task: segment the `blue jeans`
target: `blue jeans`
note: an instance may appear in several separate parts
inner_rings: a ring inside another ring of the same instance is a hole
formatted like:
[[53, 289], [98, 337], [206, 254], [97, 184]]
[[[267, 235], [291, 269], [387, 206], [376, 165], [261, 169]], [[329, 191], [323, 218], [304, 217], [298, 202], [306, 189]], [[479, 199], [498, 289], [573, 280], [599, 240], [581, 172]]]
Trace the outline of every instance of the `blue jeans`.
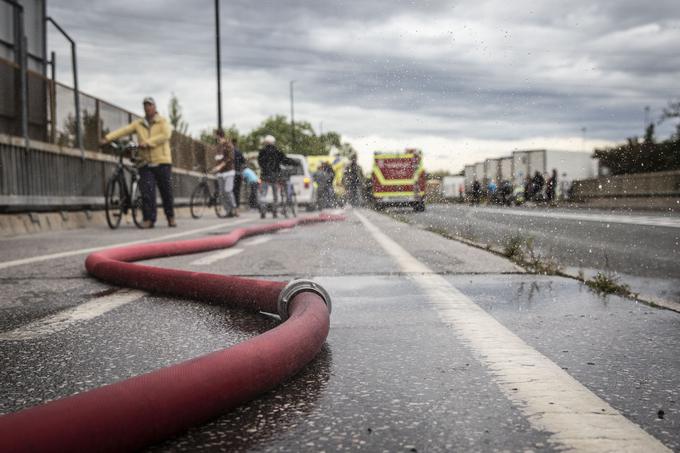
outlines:
[[143, 205], [142, 209], [144, 221], [156, 222], [157, 207], [156, 200], [156, 186], [158, 186], [162, 201], [164, 212], [167, 218], [174, 218], [174, 205], [172, 186], [172, 166], [169, 164], [161, 164], [153, 167], [147, 165], [139, 169], [140, 180], [139, 184]]

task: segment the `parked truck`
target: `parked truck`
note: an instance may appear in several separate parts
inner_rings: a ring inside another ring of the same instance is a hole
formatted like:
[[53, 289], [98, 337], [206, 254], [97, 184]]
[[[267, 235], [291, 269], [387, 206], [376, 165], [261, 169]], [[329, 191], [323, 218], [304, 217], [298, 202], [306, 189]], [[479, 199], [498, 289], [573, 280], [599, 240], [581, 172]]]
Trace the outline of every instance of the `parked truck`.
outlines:
[[[537, 171], [546, 178], [552, 173], [553, 169], [557, 170], [558, 180], [558, 190], [565, 187], [569, 187], [572, 181], [590, 178], [597, 176], [597, 160], [592, 158], [591, 153], [582, 152], [539, 149], [537, 150], [530, 150], [514, 151], [512, 155], [512, 162], [513, 184], [517, 186], [523, 186], [526, 176], [532, 177]], [[562, 193], [563, 197], [567, 193]]]
[[410, 206], [416, 211], [425, 211], [426, 175], [424, 170], [421, 150], [408, 149], [402, 153], [391, 153], [375, 152], [374, 157], [374, 162], [371, 179], [372, 185], [372, 199], [376, 209], [381, 209], [387, 206]]
[[446, 200], [450, 200], [461, 199], [465, 196], [465, 187], [466, 181], [464, 176], [443, 176], [441, 183], [441, 189], [442, 195]]

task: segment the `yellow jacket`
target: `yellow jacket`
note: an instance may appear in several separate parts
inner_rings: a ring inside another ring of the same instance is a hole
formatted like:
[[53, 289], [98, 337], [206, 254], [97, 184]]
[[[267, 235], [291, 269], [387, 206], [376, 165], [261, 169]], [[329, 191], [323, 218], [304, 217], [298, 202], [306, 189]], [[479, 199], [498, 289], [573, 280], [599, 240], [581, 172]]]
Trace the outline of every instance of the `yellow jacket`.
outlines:
[[172, 132], [171, 127], [167, 120], [158, 114], [156, 114], [149, 125], [144, 118], [142, 118], [134, 121], [128, 125], [107, 134], [104, 138], [108, 141], [112, 141], [124, 136], [132, 134], [136, 134], [140, 145], [149, 144], [149, 148], [139, 150], [139, 159], [141, 165], [148, 164], [172, 164], [172, 157], [170, 147], [170, 139]]

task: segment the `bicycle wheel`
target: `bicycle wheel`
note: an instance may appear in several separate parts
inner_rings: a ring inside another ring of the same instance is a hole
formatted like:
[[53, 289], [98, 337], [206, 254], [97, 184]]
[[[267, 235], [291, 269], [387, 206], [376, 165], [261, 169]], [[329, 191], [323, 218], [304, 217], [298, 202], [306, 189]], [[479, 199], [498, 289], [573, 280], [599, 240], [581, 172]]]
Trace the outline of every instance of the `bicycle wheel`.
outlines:
[[228, 217], [228, 213], [229, 214], [225, 208], [223, 201], [223, 195], [219, 194], [215, 194], [214, 199], [214, 206], [216, 215], [220, 218], [224, 218]]
[[113, 176], [108, 180], [105, 195], [105, 210], [107, 223], [111, 229], [116, 229], [120, 224], [125, 208], [125, 195], [124, 182], [119, 177]]
[[142, 198], [139, 188], [139, 185], [137, 181], [133, 181], [131, 187], [131, 208], [133, 221], [135, 225], [139, 228], [143, 228], [143, 216], [142, 209], [143, 205]]
[[290, 205], [290, 210], [293, 216], [293, 217], [297, 217], [296, 209], [297, 201], [295, 193], [291, 194], [291, 195], [289, 199]]
[[210, 196], [208, 187], [205, 184], [201, 183], [194, 190], [191, 195], [190, 200], [190, 210], [191, 214], [194, 219], [199, 219], [203, 214], [205, 210], [209, 205], [210, 201]]

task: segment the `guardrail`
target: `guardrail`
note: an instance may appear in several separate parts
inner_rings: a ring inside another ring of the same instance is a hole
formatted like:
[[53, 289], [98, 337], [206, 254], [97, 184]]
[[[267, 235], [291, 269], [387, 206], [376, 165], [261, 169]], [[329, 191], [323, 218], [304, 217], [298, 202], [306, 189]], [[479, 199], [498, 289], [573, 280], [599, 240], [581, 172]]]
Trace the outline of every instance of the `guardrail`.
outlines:
[[[116, 160], [114, 156], [98, 152], [86, 151], [32, 140], [28, 149], [23, 138], [0, 134], [0, 212], [16, 212], [91, 209], [99, 209], [103, 207], [105, 182], [115, 169]], [[203, 174], [199, 172], [173, 167], [173, 186], [176, 207], [188, 204], [191, 193]]]

